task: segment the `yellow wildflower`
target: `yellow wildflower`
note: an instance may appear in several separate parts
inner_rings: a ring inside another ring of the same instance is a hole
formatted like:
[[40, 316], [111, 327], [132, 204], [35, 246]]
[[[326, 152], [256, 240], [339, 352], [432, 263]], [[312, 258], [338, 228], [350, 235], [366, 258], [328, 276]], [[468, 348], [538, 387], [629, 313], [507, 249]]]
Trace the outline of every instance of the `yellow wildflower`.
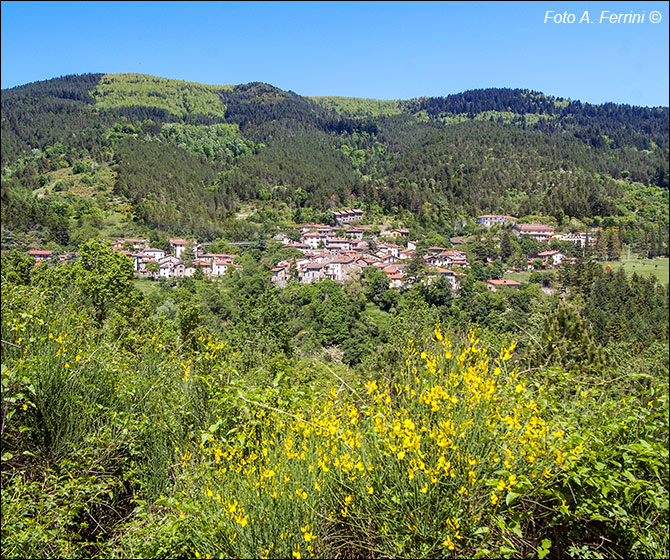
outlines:
[[448, 535], [445, 540], [442, 544], [442, 545], [450, 550], [454, 550], [455, 546], [454, 544], [449, 537]]

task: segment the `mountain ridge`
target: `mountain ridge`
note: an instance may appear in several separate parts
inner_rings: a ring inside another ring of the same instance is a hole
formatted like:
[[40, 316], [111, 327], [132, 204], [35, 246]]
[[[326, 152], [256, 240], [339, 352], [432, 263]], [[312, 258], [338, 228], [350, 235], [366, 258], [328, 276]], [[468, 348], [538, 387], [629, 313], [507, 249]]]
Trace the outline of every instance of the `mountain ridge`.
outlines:
[[[217, 236], [237, 205], [251, 203], [290, 219], [322, 218], [334, 208], [355, 204], [413, 223], [450, 233], [454, 224], [478, 213], [566, 215], [582, 219], [637, 216], [639, 209], [627, 207], [631, 189], [650, 188], [668, 192], [668, 109], [613, 104], [593, 105], [548, 96], [532, 90], [496, 88], [472, 90], [443, 97], [424, 97], [397, 101], [339, 97], [307, 97], [260, 82], [219, 86], [128, 73], [72, 75], [2, 90], [2, 159], [3, 170], [2, 198], [13, 211], [3, 211], [3, 225], [15, 229], [44, 222], [45, 209], [34, 211], [42, 218], [29, 218], [19, 208], [27, 199], [34, 208], [52, 205], [52, 198], [71, 191], [82, 176], [73, 169], [84, 169], [86, 180], [96, 185], [95, 166], [110, 170], [104, 184], [112, 180], [111, 193], [133, 208], [133, 220], [147, 227]], [[72, 179], [55, 192], [63, 168], [72, 170]], [[44, 200], [32, 201], [38, 193]]]

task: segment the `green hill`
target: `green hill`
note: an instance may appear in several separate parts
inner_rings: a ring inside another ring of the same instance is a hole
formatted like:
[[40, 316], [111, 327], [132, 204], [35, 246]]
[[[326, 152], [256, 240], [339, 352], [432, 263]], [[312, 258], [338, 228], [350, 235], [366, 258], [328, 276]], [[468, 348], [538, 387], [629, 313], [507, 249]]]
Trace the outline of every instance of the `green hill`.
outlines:
[[[306, 97], [262, 83], [213, 86], [136, 74], [92, 74], [62, 77], [2, 91], [2, 226], [13, 234], [40, 231], [36, 242], [67, 244], [78, 226], [72, 222], [77, 212], [57, 210], [69, 195], [85, 192], [115, 208], [127, 208], [127, 225], [209, 237], [225, 234], [236, 205], [248, 203], [274, 213], [280, 221], [325, 216], [333, 208], [353, 204], [396, 217], [409, 224], [451, 235], [455, 223], [485, 212], [563, 216], [589, 221], [609, 218], [641, 225], [645, 220], [666, 226], [668, 216], [629, 204], [635, 193], [647, 188], [646, 200], [655, 208], [662, 204], [668, 188], [668, 108], [644, 108], [610, 104], [596, 106], [547, 96], [530, 90], [482, 89], [444, 97], [396, 101], [335, 97]], [[103, 167], [115, 176], [111, 192], [100, 174]], [[55, 177], [64, 168], [72, 177]]]
[[161, 108], [179, 117], [183, 117], [189, 114], [201, 114], [225, 117], [226, 108], [219, 96], [219, 92], [233, 87], [231, 86], [210, 86], [189, 82], [161, 78], [139, 74], [108, 74], [103, 76], [97, 86], [91, 94], [95, 101], [95, 107], [99, 109], [108, 109], [133, 106], [148, 106]]

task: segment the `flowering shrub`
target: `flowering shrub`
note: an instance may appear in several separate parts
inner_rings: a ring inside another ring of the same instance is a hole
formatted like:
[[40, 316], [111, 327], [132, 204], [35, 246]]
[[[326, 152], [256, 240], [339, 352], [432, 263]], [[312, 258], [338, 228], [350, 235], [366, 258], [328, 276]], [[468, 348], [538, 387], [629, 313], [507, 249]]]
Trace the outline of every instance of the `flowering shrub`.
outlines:
[[301, 557], [558, 556], [600, 557], [667, 556], [668, 462], [667, 344], [653, 345], [637, 355], [621, 345], [615, 369], [565, 370], [557, 365], [519, 372], [513, 342], [492, 355], [473, 332], [465, 340], [452, 339], [436, 327], [428, 339], [405, 345], [403, 365], [390, 376], [352, 374], [302, 358], [271, 360], [252, 376], [243, 374], [244, 357], [203, 328], [195, 328], [187, 345], [169, 328], [146, 329], [130, 349], [110, 330], [98, 329], [76, 293], [2, 283], [2, 557]]
[[196, 449], [185, 452], [182, 464], [187, 481], [200, 480], [199, 487], [184, 488], [183, 509], [197, 514], [212, 530], [193, 554], [220, 556], [257, 556], [302, 557], [373, 553], [392, 556], [418, 554], [425, 556], [472, 553], [481, 536], [487, 532], [491, 517], [523, 495], [534, 492], [574, 464], [583, 448], [563, 431], [548, 424], [530, 384], [514, 369], [507, 369], [515, 344], [501, 350], [497, 357], [490, 357], [473, 332], [464, 348], [458, 351], [438, 326], [422, 352], [409, 342], [405, 370], [397, 379], [367, 381], [364, 392], [339, 395], [333, 390], [330, 397], [307, 412], [280, 410], [258, 402], [249, 416], [246, 430], [232, 442], [207, 432]]

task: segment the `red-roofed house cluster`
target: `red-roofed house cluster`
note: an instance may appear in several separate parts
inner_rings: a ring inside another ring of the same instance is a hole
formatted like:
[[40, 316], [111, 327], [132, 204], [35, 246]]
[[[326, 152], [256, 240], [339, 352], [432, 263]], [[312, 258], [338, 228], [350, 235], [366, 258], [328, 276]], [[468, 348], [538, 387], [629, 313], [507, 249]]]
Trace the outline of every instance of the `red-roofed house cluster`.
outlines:
[[[337, 226], [310, 223], [299, 226], [300, 242], [292, 241], [286, 233], [279, 233], [273, 238], [281, 241], [283, 246], [297, 249], [303, 256], [279, 262], [271, 271], [271, 280], [277, 287], [285, 287], [291, 276], [304, 284], [328, 279], [341, 283], [361, 274], [364, 269], [371, 266], [379, 269], [387, 275], [391, 287], [400, 287], [408, 283], [406, 269], [416, 253], [418, 242], [410, 239], [408, 229], [395, 229], [381, 232], [382, 238], [406, 241], [406, 249], [391, 242], [383, 242], [374, 235], [372, 226], [347, 225], [364, 217], [361, 209], [347, 209], [333, 212]], [[206, 253], [195, 239], [171, 239], [169, 251], [149, 246], [149, 239], [124, 238], [112, 241], [112, 248], [127, 255], [132, 259], [136, 275], [157, 278], [190, 278], [199, 268], [206, 277], [222, 277], [232, 268], [240, 269], [240, 265], [234, 263], [235, 254]], [[439, 276], [446, 278], [453, 290], [458, 289], [462, 269], [468, 265], [466, 254], [457, 248], [469, 238], [451, 238], [452, 248], [434, 246], [428, 248], [423, 257], [428, 274], [425, 281], [430, 282]], [[595, 243], [597, 235], [594, 231], [588, 232], [558, 234], [553, 226], [541, 224], [518, 224], [513, 216], [487, 214], [477, 217], [477, 224], [486, 227], [513, 224], [511, 232], [520, 237], [527, 235], [539, 242], [555, 239], [572, 242], [581, 246]], [[540, 266], [544, 268], [558, 268], [567, 258], [560, 250], [546, 250], [528, 255], [528, 269]], [[56, 261], [50, 250], [30, 250], [29, 255], [35, 259], [36, 264], [45, 260]], [[502, 287], [518, 288], [518, 283], [508, 280], [489, 280], [486, 286], [493, 291]], [[57, 255], [59, 263], [71, 259], [71, 254]], [[499, 237], [477, 238], [481, 241], [493, 241], [499, 246]]]
[[[383, 271], [389, 279], [391, 287], [401, 287], [405, 281], [405, 269], [414, 255], [416, 248], [416, 243], [409, 243], [407, 250], [393, 243], [374, 242], [374, 251], [368, 241], [363, 240], [363, 235], [370, 232], [370, 228], [341, 228], [318, 224], [305, 224], [298, 228], [301, 233], [301, 243], [295, 243], [280, 235], [278, 239], [284, 240], [284, 246], [297, 249], [304, 253], [302, 257], [280, 262], [272, 270], [271, 281], [279, 287], [284, 287], [292, 275], [301, 283], [313, 283], [327, 278], [337, 282], [344, 282], [361, 273], [366, 267], [373, 266]], [[435, 277], [442, 275], [448, 279], [453, 290], [458, 288], [458, 278], [464, 273], [451, 271], [447, 267], [468, 267], [466, 253], [441, 247], [431, 247], [423, 258], [429, 270]]]
[[[219, 277], [225, 275], [229, 267], [242, 268], [232, 262], [236, 255], [212, 253], [204, 253], [196, 240], [170, 239], [170, 252], [148, 246], [148, 240], [138, 240], [125, 238], [111, 243], [114, 249], [127, 255], [133, 260], [135, 274], [139, 276], [148, 276], [156, 278], [187, 278], [192, 276], [199, 267], [207, 277]], [[188, 246], [192, 252], [192, 259], [182, 260], [182, 255]], [[122, 247], [128, 247], [128, 242], [132, 242], [134, 251], [130, 251]], [[157, 266], [152, 264], [157, 262]]]

